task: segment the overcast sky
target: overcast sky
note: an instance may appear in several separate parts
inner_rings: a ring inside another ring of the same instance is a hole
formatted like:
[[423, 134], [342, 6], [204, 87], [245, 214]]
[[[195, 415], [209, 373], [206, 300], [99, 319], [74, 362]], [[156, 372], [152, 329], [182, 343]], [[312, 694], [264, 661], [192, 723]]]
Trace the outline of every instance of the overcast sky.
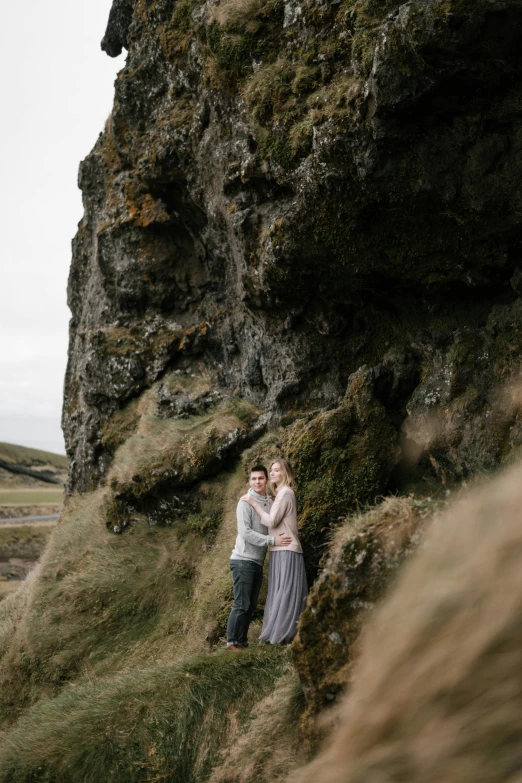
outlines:
[[2, 2], [0, 6], [0, 58], [1, 100], [0, 147], [0, 440], [64, 453], [60, 424], [63, 380], [66, 362], [69, 311], [66, 305], [66, 289], [72, 238], [82, 214], [81, 194], [77, 187], [77, 167], [93, 146], [111, 110], [115, 75], [124, 65], [124, 55], [112, 60], [99, 48], [113, 0], [27, 0], [23, 3]]

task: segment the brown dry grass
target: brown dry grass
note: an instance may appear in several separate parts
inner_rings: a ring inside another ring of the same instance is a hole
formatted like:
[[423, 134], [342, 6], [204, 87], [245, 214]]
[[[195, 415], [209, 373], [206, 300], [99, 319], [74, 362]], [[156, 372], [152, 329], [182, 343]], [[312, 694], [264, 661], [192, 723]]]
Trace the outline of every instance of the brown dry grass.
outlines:
[[109, 485], [119, 489], [136, 486], [133, 482], [135, 476], [140, 476], [145, 486], [152, 484], [163, 476], [178, 476], [180, 482], [197, 479], [205, 470], [206, 466], [237, 432], [245, 434], [259, 414], [259, 410], [246, 401], [231, 398], [208, 413], [183, 419], [161, 419], [151, 413], [152, 399], [146, 394], [138, 410], [141, 416], [136, 434], [131, 437], [119, 448], [113, 465], [108, 476]]
[[223, 0], [217, 5], [213, 5], [209, 7], [208, 18], [209, 23], [216, 22], [226, 29], [232, 29], [249, 33], [254, 33], [258, 31], [262, 24], [261, 16], [266, 5], [266, 0]]
[[10, 594], [0, 605], [0, 662], [12, 647], [13, 640], [21, 628], [25, 615], [35, 591], [35, 586], [38, 582], [40, 574], [40, 566], [36, 566], [28, 575], [24, 581], [18, 584], [18, 589]]

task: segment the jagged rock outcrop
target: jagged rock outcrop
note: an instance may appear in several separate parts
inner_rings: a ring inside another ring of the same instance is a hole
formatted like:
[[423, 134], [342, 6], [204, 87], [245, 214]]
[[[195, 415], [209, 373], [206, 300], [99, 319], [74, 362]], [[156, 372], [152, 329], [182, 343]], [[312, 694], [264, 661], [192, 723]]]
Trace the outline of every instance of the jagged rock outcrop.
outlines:
[[[434, 476], [458, 476], [500, 463], [511, 447], [506, 431], [519, 428], [516, 412], [510, 413], [498, 445], [482, 460], [486, 440], [469, 436], [480, 420], [487, 432], [492, 390], [515, 362], [509, 335], [519, 331], [517, 265], [520, 261], [520, 59], [518, 55], [522, 10], [516, 0], [411, 0], [407, 3], [346, 0], [340, 3], [222, 0], [218, 3], [193, 0], [116, 0], [102, 46], [111, 56], [127, 48], [127, 62], [117, 79], [114, 109], [103, 133], [79, 172], [86, 211], [75, 240], [69, 290], [72, 319], [63, 426], [71, 462], [70, 489], [88, 489], [107, 474], [114, 451], [104, 435], [108, 423], [168, 372], [208, 373], [212, 389], [236, 393], [265, 410], [273, 424], [339, 404], [351, 374], [364, 364], [375, 369], [377, 392], [396, 430], [426, 408], [448, 408], [446, 390], [434, 398], [429, 379], [455, 371], [450, 393], [464, 405], [465, 413], [451, 413], [460, 435], [451, 434], [452, 467], [433, 468], [441, 461], [404, 425], [402, 439], [419, 445], [412, 462]], [[472, 368], [466, 369], [475, 349], [452, 361], [450, 355], [458, 341], [477, 346]], [[399, 485], [411, 479], [411, 452], [393, 479]]]

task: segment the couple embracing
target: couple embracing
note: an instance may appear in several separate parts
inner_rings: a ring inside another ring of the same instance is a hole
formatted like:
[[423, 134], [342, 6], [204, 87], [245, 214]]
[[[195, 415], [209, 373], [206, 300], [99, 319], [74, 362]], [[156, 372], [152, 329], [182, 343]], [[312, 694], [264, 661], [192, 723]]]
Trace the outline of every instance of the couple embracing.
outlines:
[[268, 547], [270, 552], [267, 596], [260, 639], [271, 644], [288, 644], [296, 634], [298, 619], [306, 604], [307, 586], [302, 548], [298, 537], [295, 486], [292, 470], [285, 460], [280, 459], [270, 464], [270, 483], [275, 492], [274, 502], [267, 494], [268, 474], [266, 467], [260, 464], [251, 468], [249, 480], [250, 488], [247, 495], [242, 496], [237, 507], [238, 533], [230, 562], [233, 581], [234, 599], [227, 625], [227, 650], [235, 651], [248, 647], [248, 629], [257, 605], [263, 577], [263, 565]]

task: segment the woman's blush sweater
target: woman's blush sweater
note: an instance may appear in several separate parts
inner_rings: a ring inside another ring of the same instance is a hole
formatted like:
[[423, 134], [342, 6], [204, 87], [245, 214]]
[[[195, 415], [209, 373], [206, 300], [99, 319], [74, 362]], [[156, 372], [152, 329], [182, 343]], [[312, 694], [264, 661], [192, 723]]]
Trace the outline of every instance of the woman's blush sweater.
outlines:
[[288, 485], [282, 485], [276, 489], [276, 498], [269, 512], [264, 512], [259, 515], [262, 521], [268, 528], [268, 535], [274, 535], [277, 533], [284, 532], [292, 538], [292, 542], [287, 546], [270, 545], [270, 551], [285, 550], [299, 553], [303, 552], [299, 539], [298, 532], [296, 498], [294, 491]]

